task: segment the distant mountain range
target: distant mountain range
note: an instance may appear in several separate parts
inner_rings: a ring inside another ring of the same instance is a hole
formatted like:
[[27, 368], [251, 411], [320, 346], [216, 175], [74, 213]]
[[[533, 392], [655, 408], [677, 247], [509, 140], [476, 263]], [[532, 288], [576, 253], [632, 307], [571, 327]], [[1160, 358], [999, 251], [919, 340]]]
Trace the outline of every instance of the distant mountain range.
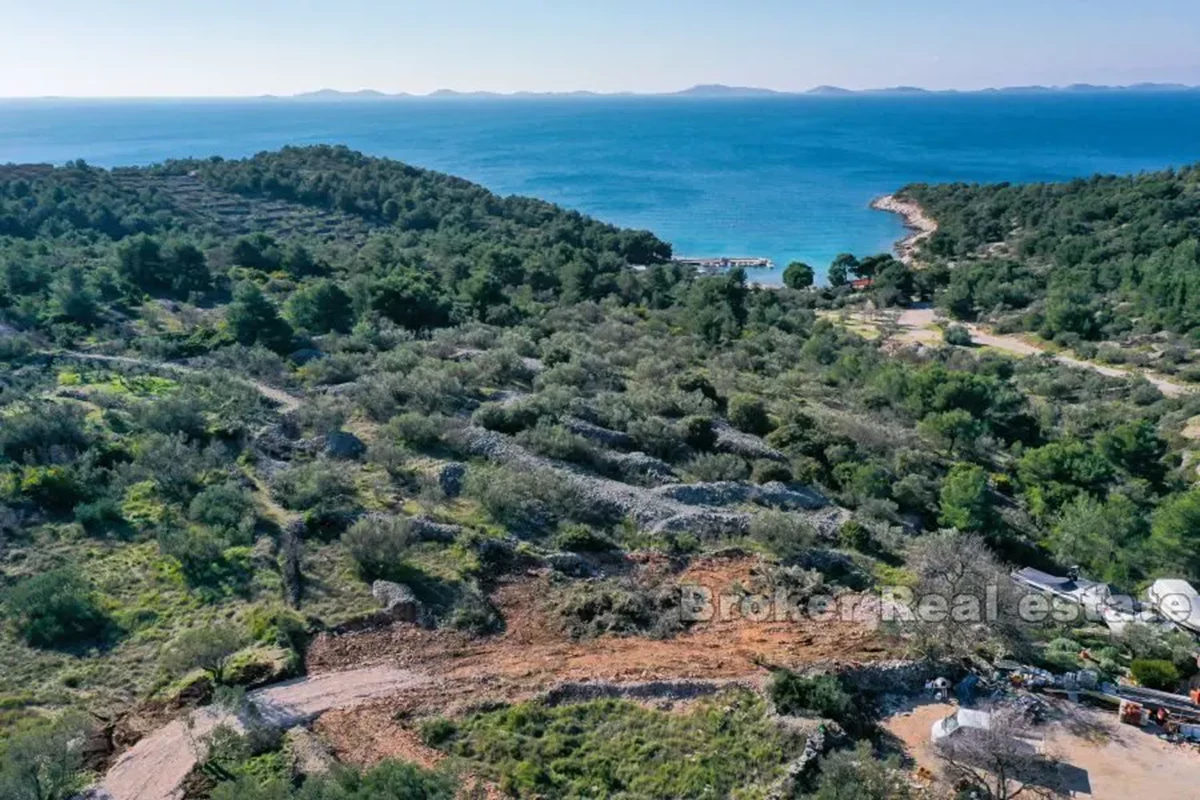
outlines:
[[1198, 91], [1200, 87], [1174, 83], [1140, 83], [1126, 86], [1112, 86], [1085, 84], [1074, 84], [1066, 86], [1043, 86], [1039, 85], [990, 88], [975, 90], [933, 90], [910, 86], [899, 86], [875, 89], [856, 90], [826, 85], [818, 86], [803, 92], [774, 90], [766, 88], [707, 84], [697, 85], [680, 91], [661, 93], [637, 93], [631, 92], [605, 93], [582, 90], [567, 92], [523, 92], [505, 93], [482, 91], [465, 92], [448, 89], [442, 89], [423, 95], [404, 93], [389, 93], [368, 89], [346, 92], [328, 88], [294, 95], [284, 98], [269, 96], [273, 99], [322, 100], [385, 100], [421, 97], [447, 99], [553, 98], [646, 97], [739, 98], [805, 96], [993, 94], [1037, 94], [1061, 92], [1084, 93]]

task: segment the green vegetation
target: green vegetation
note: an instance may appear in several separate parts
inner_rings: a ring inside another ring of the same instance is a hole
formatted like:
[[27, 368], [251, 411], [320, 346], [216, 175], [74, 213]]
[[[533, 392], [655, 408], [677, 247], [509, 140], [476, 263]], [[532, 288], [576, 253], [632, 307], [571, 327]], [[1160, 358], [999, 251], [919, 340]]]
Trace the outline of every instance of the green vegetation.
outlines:
[[556, 707], [530, 703], [472, 716], [460, 721], [437, 720], [424, 728], [425, 739], [498, 783], [502, 791], [516, 797], [630, 796], [652, 798], [695, 797], [764, 797], [773, 782], [783, 777], [785, 764], [803, 748], [803, 738], [786, 732], [767, 717], [765, 703], [750, 692], [736, 691], [701, 701], [687, 710], [677, 713], [649, 710], [627, 701], [606, 700]]
[[[1185, 334], [1200, 326], [1200, 260], [1197, 245], [1197, 220], [1200, 216], [1200, 170], [1192, 168], [1126, 177], [1098, 177], [1063, 184], [906, 186], [904, 193], [916, 200], [938, 221], [939, 229], [930, 239], [926, 250], [935, 258], [969, 260], [965, 267], [951, 269], [942, 304], [958, 317], [971, 318], [1000, 309], [1031, 309], [1025, 319], [1027, 328], [1040, 331], [1045, 337], [1073, 336], [1085, 339], [1112, 339], [1139, 323], [1146, 331], [1161, 328]], [[1003, 257], [977, 258], [979, 253], [1003, 242]], [[1120, 303], [1129, 303], [1132, 307], [1117, 313]]]
[[1180, 678], [1180, 674], [1172, 662], [1163, 660], [1143, 659], [1135, 659], [1130, 666], [1130, 672], [1140, 685], [1148, 688], [1167, 691], [1173, 691], [1177, 688]]
[[86, 738], [90, 735], [92, 727], [81, 714], [67, 713], [51, 719], [30, 720], [16, 726], [0, 745], [0, 795], [7, 800], [67, 800], [87, 785], [83, 753]]
[[[1200, 410], [1196, 400], [1042, 359], [1008, 359], [947, 328], [943, 347], [899, 347], [886, 330], [870, 341], [834, 321], [840, 312], [934, 300], [956, 316], [1034, 332], [1115, 362], [1132, 347], [1153, 348], [1155, 368], [1182, 376], [1195, 360], [1187, 263], [1159, 269], [1194, 244], [1193, 172], [1047, 187], [911, 187], [943, 224], [919, 270], [886, 255], [838, 256], [823, 288], [798, 264], [778, 291], [751, 287], [742, 271], [700, 277], [669, 261], [670, 247], [647, 232], [621, 230], [536, 200], [497, 197], [467, 182], [337, 148], [319, 147], [135, 169], [0, 167], [0, 696], [13, 698], [0, 721], [0, 739], [76, 708], [118, 713], [143, 698], [171, 699], [199, 669], [217, 684], [263, 679], [242, 666], [264, 649], [283, 652], [267, 676], [303, 668], [305, 646], [317, 631], [373, 616], [372, 580], [407, 584], [429, 624], [494, 635], [505, 625], [489, 598], [506, 574], [553, 564], [551, 605], [567, 637], [680, 635], [678, 600], [621, 574], [622, 551], [653, 548], [676, 562], [731, 545], [763, 556], [761, 582], [799, 592], [867, 590], [877, 581], [951, 593], [1006, 581], [1008, 562], [1061, 571], [1072, 565], [1130, 591], [1161, 575], [1199, 580], [1200, 493], [1183, 428]], [[445, 723], [430, 741], [519, 794], [669, 796], [763, 795], [796, 748], [755, 697], [735, 693], [672, 715], [612, 701], [566, 707], [518, 706]], [[234, 757], [215, 779], [214, 796], [351, 798], [450, 792], [448, 779], [398, 766], [293, 785], [278, 781], [279, 748]], [[988, 632], [945, 626], [912, 631], [906, 643], [925, 654], [1028, 653], [1064, 666], [1078, 653], [1079, 630], [1029, 631], [1001, 623]], [[770, 691], [780, 712], [857, 723], [856, 700], [837, 680], [778, 673]], [[817, 796], [894, 796], [895, 769], [865, 752], [828, 758]], [[1186, 667], [1179, 643], [1136, 636], [1104, 654], [1115, 674], [1133, 657]], [[1113, 351], [1088, 342], [1125, 336]], [[599, 563], [606, 578], [577, 581]]]
[[854, 711], [854, 701], [835, 676], [823, 675], [809, 677], [797, 675], [787, 671], [777, 671], [772, 677], [768, 690], [768, 695], [780, 713], [792, 715], [812, 715], [840, 722], [846, 722]]

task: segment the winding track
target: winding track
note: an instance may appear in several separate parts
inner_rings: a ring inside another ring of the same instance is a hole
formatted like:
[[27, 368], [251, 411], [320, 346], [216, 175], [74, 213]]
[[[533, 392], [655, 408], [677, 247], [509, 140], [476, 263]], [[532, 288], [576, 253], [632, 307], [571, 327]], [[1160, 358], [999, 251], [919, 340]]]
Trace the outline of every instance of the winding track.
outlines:
[[[1195, 387], [1176, 382], [1151, 372], [1103, 365], [1058, 353], [1050, 355], [1059, 363], [1076, 368], [1092, 370], [1107, 377], [1122, 378], [1142, 377], [1157, 388], [1164, 396], [1177, 397], [1195, 392]], [[931, 308], [911, 308], [903, 311], [897, 318], [897, 324], [905, 330], [902, 335], [906, 340], [925, 343], [941, 343], [941, 332], [933, 329], [937, 320], [936, 311]], [[974, 343], [1021, 356], [1033, 356], [1049, 354], [1046, 350], [1012, 335], [993, 334], [974, 324], [966, 324]]]
[[[41, 350], [39, 354], [53, 357], [110, 363], [144, 367], [182, 374], [197, 374], [204, 371], [198, 368], [176, 363], [142, 359], [132, 357], [108, 355], [66, 350]], [[264, 383], [230, 375], [231, 380], [241, 383], [254, 389], [266, 399], [278, 405], [283, 413], [291, 412], [300, 408], [303, 401], [298, 397]]]
[[[233, 714], [206, 707], [196, 710], [184, 719], [173, 721], [142, 739], [115, 761], [101, 782], [99, 797], [115, 800], [181, 800], [183, 782], [205, 751], [204, 737], [220, 725], [242, 726]], [[271, 686], [248, 694], [247, 700], [265, 721], [282, 729], [288, 729], [307, 722], [328, 711], [352, 708], [366, 702], [400, 692], [425, 687], [435, 682], [428, 675], [387, 667], [374, 667], [299, 679]]]

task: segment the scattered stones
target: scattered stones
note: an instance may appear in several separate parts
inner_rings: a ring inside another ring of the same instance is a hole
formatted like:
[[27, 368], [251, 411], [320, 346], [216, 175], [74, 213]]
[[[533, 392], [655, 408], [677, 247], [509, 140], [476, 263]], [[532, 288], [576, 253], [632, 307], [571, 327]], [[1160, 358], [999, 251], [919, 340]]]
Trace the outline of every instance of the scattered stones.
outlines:
[[564, 426], [570, 432], [588, 439], [599, 442], [605, 446], [626, 449], [632, 449], [635, 445], [633, 438], [624, 432], [616, 431], [598, 426], [581, 419], [572, 418], [565, 421]]
[[415, 517], [409, 520], [410, 531], [416, 538], [422, 541], [427, 541], [448, 543], [454, 541], [463, 530], [461, 526], [453, 524], [440, 523], [425, 517]]
[[314, 733], [304, 728], [295, 728], [285, 734], [286, 751], [291, 754], [293, 772], [298, 775], [305, 776], [323, 775], [330, 771], [336, 763], [336, 759], [331, 749]]
[[714, 509], [754, 502], [770, 507], [799, 510], [822, 535], [833, 535], [850, 513], [831, 504], [819, 493], [806, 487], [793, 488], [782, 484], [757, 485], [739, 482], [720, 482], [705, 484], [677, 484], [648, 489], [593, 475], [533, 454], [503, 434], [474, 426], [464, 429], [464, 443], [474, 455], [526, 469], [552, 470], [580, 495], [580, 501], [597, 508], [610, 508], [623, 516], [629, 516], [641, 529], [656, 533], [691, 533], [701, 536], [745, 534], [748, 530], [751, 513], [738, 511], [718, 511]]
[[372, 595], [394, 619], [412, 623], [417, 623], [421, 620], [423, 612], [423, 606], [410, 588], [405, 585], [383, 580], [377, 580], [372, 585]]
[[438, 471], [437, 478], [439, 486], [444, 494], [449, 498], [455, 498], [461, 494], [466, 471], [466, 465], [459, 462], [452, 462], [445, 465]]
[[264, 427], [253, 438], [252, 445], [255, 451], [261, 455], [277, 460], [286, 460], [292, 457], [294, 447], [294, 443], [288, 435], [284, 425], [278, 424], [273, 424]]
[[660, 486], [666, 484], [678, 483], [679, 479], [674, 473], [670, 465], [661, 460], [641, 452], [631, 453], [610, 453], [605, 456], [607, 461], [617, 467], [620, 471], [622, 476], [631, 482], [651, 486]]
[[366, 446], [356, 435], [343, 431], [335, 431], [326, 435], [324, 449], [325, 453], [331, 457], [348, 460], [361, 458], [366, 451]]
[[781, 462], [788, 462], [787, 456], [781, 452], [769, 446], [759, 437], [739, 431], [723, 421], [719, 420], [714, 424], [714, 429], [717, 435], [716, 450], [734, 454], [750, 459], [764, 459]]
[[785, 510], [817, 510], [829, 506], [829, 501], [821, 493], [809, 487], [793, 488], [779, 482], [772, 482], [760, 486], [743, 482], [726, 481], [666, 486], [655, 490], [657, 494], [690, 504], [719, 507], [747, 503], [753, 503]]

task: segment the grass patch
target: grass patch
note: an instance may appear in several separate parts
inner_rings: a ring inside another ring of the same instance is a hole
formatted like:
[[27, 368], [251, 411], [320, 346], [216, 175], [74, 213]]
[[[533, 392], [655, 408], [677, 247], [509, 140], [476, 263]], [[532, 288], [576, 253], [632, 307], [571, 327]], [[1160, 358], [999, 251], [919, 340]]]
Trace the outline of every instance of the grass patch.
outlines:
[[607, 700], [557, 707], [532, 702], [476, 715], [457, 722], [433, 720], [423, 730], [426, 741], [463, 760], [509, 795], [520, 797], [590, 797], [621, 796], [645, 798], [762, 798], [782, 775], [785, 765], [803, 749], [803, 737], [785, 731], [767, 716], [766, 702], [748, 690], [735, 690], [702, 700], [681, 714], [648, 709], [627, 701]]

